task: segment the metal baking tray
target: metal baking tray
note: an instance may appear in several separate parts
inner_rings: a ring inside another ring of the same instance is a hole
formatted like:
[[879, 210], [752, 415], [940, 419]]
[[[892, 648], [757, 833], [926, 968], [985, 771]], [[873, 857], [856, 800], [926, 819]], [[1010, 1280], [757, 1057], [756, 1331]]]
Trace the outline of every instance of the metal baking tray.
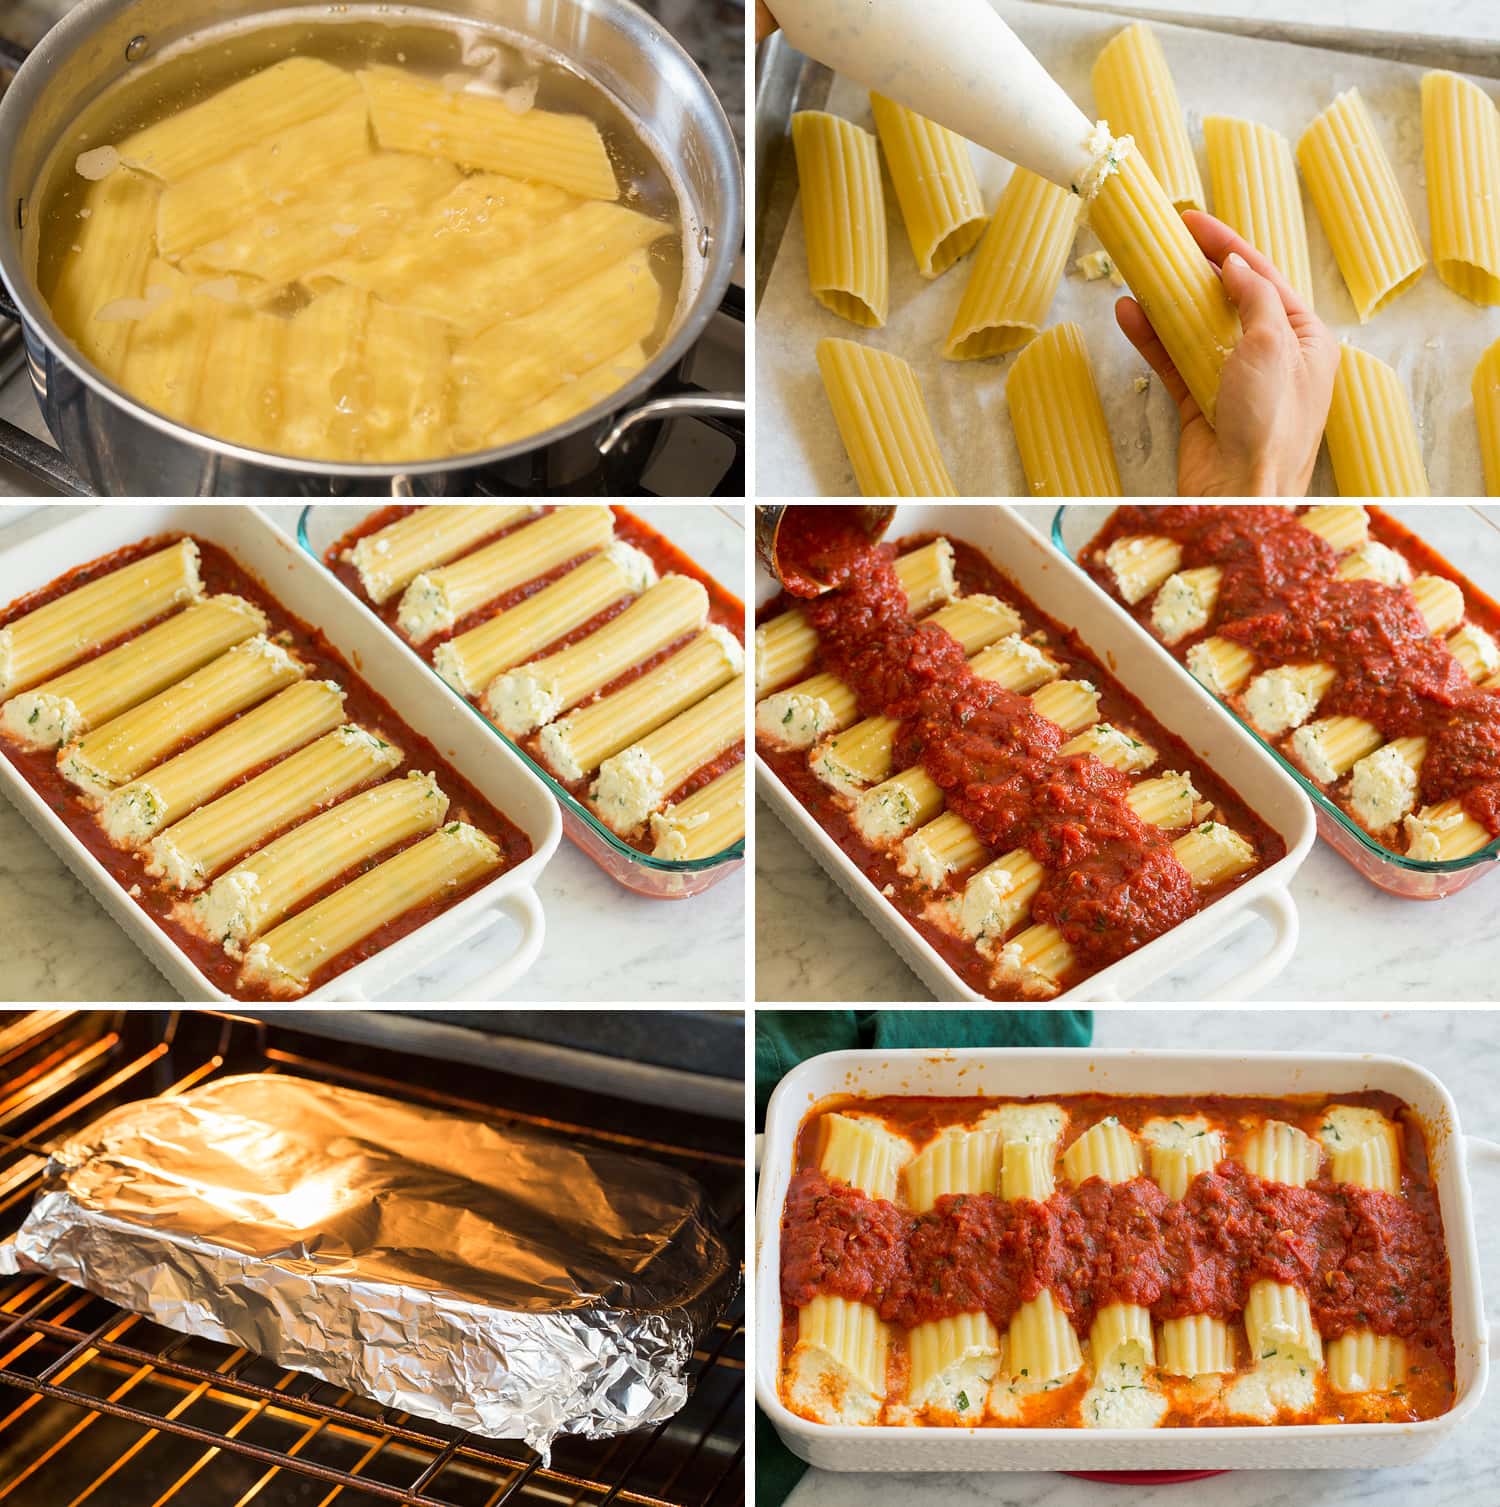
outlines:
[[[1286, 843], [1287, 855], [1172, 930], [1064, 992], [1056, 1002], [1117, 1001], [1141, 995], [1171, 971], [1223, 943], [1258, 917], [1270, 922], [1273, 938], [1263, 953], [1209, 997], [1220, 1000], [1245, 999], [1277, 976], [1293, 953], [1298, 935], [1297, 912], [1288, 887], [1312, 846], [1316, 829], [1311, 807], [1297, 785], [1259, 741], [1234, 722], [1208, 711], [1217, 705], [1127, 613], [1103, 596], [1086, 576], [1009, 507], [953, 503], [900, 505], [890, 526], [889, 538], [939, 532], [979, 547], [1041, 611], [1073, 630], [1120, 684], [1236, 792]], [[995, 1002], [971, 988], [841, 849], [758, 757], [758, 792], [868, 920], [937, 998], [992, 1006]], [[757, 601], [765, 602], [775, 594], [775, 584], [763, 570], [757, 581]]]
[[[495, 725], [480, 708], [457, 693], [367, 602], [349, 592], [324, 564], [324, 556], [337, 540], [355, 529], [382, 505], [314, 504], [304, 508], [298, 524], [297, 539], [345, 599], [351, 601], [404, 656], [420, 665], [444, 696], [457, 703], [531, 770], [552, 794], [561, 810], [566, 835], [610, 877], [627, 889], [650, 898], [683, 899], [700, 893], [727, 877], [744, 861], [745, 839], [708, 858], [680, 861], [655, 858], [621, 839], [545, 769]], [[661, 534], [738, 599], [745, 551], [744, 520], [718, 505], [697, 509], [715, 522], [711, 562], [704, 562], [682, 541], [682, 505], [632, 505], [630, 511]]]
[[[1371, 1055], [1091, 1050], [1058, 1051], [990, 1049], [938, 1052], [927, 1049], [834, 1052], [803, 1061], [783, 1079], [770, 1101], [763, 1142], [756, 1224], [756, 1395], [760, 1406], [792, 1452], [821, 1469], [853, 1471], [1263, 1469], [1360, 1468], [1406, 1464], [1425, 1456], [1473, 1417], [1489, 1379], [1489, 1334], [1480, 1282], [1477, 1237], [1468, 1179], [1469, 1160], [1500, 1160], [1500, 1144], [1463, 1135], [1452, 1095], [1430, 1072], [1405, 1059]], [[1454, 1407], [1438, 1418], [1399, 1424], [1274, 1425], [1105, 1430], [1083, 1428], [836, 1426], [813, 1423], [785, 1409], [776, 1391], [781, 1347], [780, 1217], [794, 1164], [798, 1128], [809, 1109], [832, 1095], [1024, 1096], [1093, 1093], [1133, 1095], [1336, 1095], [1376, 1089], [1396, 1095], [1416, 1112], [1424, 1129], [1449, 1252], [1457, 1385]]]
[[[823, 108], [834, 76], [829, 69], [797, 52], [778, 31], [759, 46], [756, 57], [755, 117], [756, 165], [755, 200], [756, 302], [762, 298], [798, 195], [795, 166], [790, 147], [790, 119], [795, 110]], [[1417, 32], [1327, 25], [1316, 19], [1296, 22], [1188, 14], [1108, 0], [1041, 0], [1059, 8], [1100, 12], [1188, 29], [1251, 37], [1499, 78], [1500, 53], [1491, 42], [1424, 36]]]
[[[340, 655], [388, 701], [398, 716], [433, 742], [463, 777], [528, 835], [533, 854], [420, 927], [302, 997], [297, 1002], [363, 1001], [397, 990], [436, 957], [459, 952], [485, 959], [484, 970], [452, 999], [490, 1002], [516, 983], [541, 953], [546, 928], [536, 886], [561, 837], [561, 816], [546, 789], [524, 762], [459, 712], [431, 675], [422, 673], [391, 646], [343, 591], [280, 531], [248, 505], [117, 504], [61, 524], [0, 553], [0, 604], [47, 585], [75, 566], [156, 534], [183, 531], [222, 547], [289, 611], [320, 629]], [[0, 758], [0, 789], [184, 999], [239, 1004], [211, 982], [188, 956], [129, 895], [7, 759]]]

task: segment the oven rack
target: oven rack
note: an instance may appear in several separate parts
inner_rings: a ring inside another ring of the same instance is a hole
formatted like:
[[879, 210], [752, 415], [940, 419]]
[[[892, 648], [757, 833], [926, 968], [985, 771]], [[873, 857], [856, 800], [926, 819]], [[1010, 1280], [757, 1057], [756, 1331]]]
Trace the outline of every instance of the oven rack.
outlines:
[[[559, 1438], [549, 1465], [520, 1441], [488, 1440], [383, 1407], [310, 1376], [282, 1369], [240, 1348], [177, 1334], [46, 1275], [0, 1280], [0, 1507], [378, 1507], [488, 1507], [542, 1503], [592, 1507], [738, 1507], [744, 1500], [744, 1297], [694, 1355], [692, 1394], [683, 1411], [654, 1428], [605, 1441]], [[0, 1019], [0, 1240], [12, 1236], [32, 1202], [46, 1162], [45, 1146], [122, 1102], [195, 1086], [218, 1075], [253, 1071], [292, 1072], [467, 1113], [550, 1129], [663, 1160], [703, 1181], [732, 1241], [744, 1245], [742, 1128], [489, 1072], [472, 1072], [458, 1095], [453, 1065], [325, 1039], [271, 1022], [207, 1013], [35, 1011]]]

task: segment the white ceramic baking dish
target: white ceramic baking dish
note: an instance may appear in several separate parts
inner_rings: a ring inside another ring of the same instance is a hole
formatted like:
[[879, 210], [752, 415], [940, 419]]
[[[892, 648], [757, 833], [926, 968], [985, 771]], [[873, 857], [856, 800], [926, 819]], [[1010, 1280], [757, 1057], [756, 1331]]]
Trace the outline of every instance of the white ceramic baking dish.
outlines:
[[[1259, 742], [1223, 714], [1217, 705], [1133, 619], [1096, 589], [1088, 577], [1009, 507], [950, 503], [899, 506], [886, 536], [891, 539], [939, 531], [978, 547], [1041, 611], [1075, 632], [1113, 677], [1237, 793], [1286, 842], [1286, 856], [1177, 927], [1058, 996], [1061, 1002], [1109, 1002], [1142, 995], [1166, 974], [1221, 944], [1260, 917], [1271, 924], [1266, 951], [1203, 999], [1228, 1002], [1249, 997], [1276, 977], [1292, 955], [1298, 936], [1297, 914], [1288, 886], [1310, 850], [1317, 830], [1312, 809], [1296, 783]], [[757, 790], [794, 835], [938, 999], [993, 1005], [993, 1001], [970, 987], [829, 836], [759, 758]], [[776, 595], [775, 581], [762, 569], [757, 578], [758, 604]]]
[[[396, 650], [349, 596], [290, 539], [248, 505], [143, 504], [102, 507], [0, 552], [0, 605], [40, 588], [80, 564], [165, 531], [183, 531], [222, 547], [288, 610], [321, 631], [352, 668], [384, 697], [403, 720], [434, 743], [455, 768], [532, 840], [531, 856], [412, 932], [296, 1001], [361, 1002], [397, 992], [416, 971], [444, 954], [496, 955], [455, 999], [486, 1001], [498, 998], [520, 978], [540, 954], [546, 928], [535, 885], [561, 838], [560, 816], [546, 790], [524, 764], [458, 709], [427, 672]], [[0, 756], [0, 789], [185, 999], [234, 1004], [144, 912], [7, 760]]]
[[[850, 1051], [826, 1054], [802, 1062], [783, 1079], [770, 1100], [762, 1145], [756, 1225], [755, 1381], [758, 1403], [793, 1453], [821, 1469], [849, 1471], [1262, 1469], [1372, 1467], [1410, 1463], [1429, 1452], [1476, 1411], [1486, 1386], [1492, 1337], [1481, 1294], [1477, 1240], [1468, 1179], [1468, 1159], [1500, 1157], [1496, 1143], [1462, 1136], [1455, 1101], [1428, 1071], [1401, 1058], [1370, 1055], [1086, 1050]], [[1415, 1423], [1258, 1426], [1109, 1431], [1067, 1428], [941, 1428], [829, 1426], [806, 1421], [781, 1405], [776, 1386], [781, 1341], [780, 1216], [794, 1164], [797, 1130], [809, 1109], [832, 1095], [1029, 1096], [1083, 1093], [1186, 1095], [1340, 1095], [1365, 1090], [1392, 1092], [1416, 1112], [1425, 1130], [1450, 1259], [1457, 1384], [1454, 1407], [1440, 1417]]]

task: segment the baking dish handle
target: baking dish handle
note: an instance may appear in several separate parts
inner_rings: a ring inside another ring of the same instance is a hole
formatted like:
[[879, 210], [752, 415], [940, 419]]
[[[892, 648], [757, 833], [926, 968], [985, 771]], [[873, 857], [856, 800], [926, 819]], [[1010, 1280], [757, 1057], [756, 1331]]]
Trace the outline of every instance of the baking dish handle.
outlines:
[[[519, 943], [505, 961], [481, 974], [464, 988], [444, 995], [446, 1001], [487, 1003], [497, 999], [529, 970], [540, 954], [545, 936], [545, 914], [534, 888], [529, 886], [498, 897], [476, 911], [462, 931], [443, 941], [443, 953], [464, 951], [475, 939], [492, 929], [498, 916], [513, 922], [521, 932]], [[342, 991], [336, 987], [323, 997], [333, 1003], [370, 1003], [367, 994], [352, 986]], [[400, 974], [381, 978], [378, 987], [385, 992], [404, 982], [423, 965], [421, 959]]]
[[1293, 954], [1298, 940], [1300, 925], [1296, 906], [1287, 887], [1278, 887], [1259, 897], [1244, 909], [1242, 926], [1259, 917], [1269, 922], [1274, 934], [1270, 949], [1247, 967], [1205, 997], [1209, 1003], [1229, 1003], [1241, 1001], [1250, 997], [1280, 974]]
[[[1470, 1168], [1485, 1166], [1492, 1168], [1500, 1168], [1500, 1142], [1483, 1137], [1465, 1134], [1463, 1138], [1463, 1147], [1466, 1161]], [[1500, 1346], [1500, 1322], [1486, 1316], [1490, 1349], [1494, 1353]]]
[[[1283, 886], [1261, 895], [1236, 914], [1224, 931], [1210, 934], [1193, 950], [1179, 957], [1175, 966], [1189, 964], [1210, 949], [1221, 945], [1259, 917], [1268, 920], [1275, 934], [1270, 949], [1218, 988], [1201, 996], [1205, 1002], [1223, 1003], [1241, 1001], [1272, 980], [1281, 972], [1294, 951], [1299, 936], [1299, 917], [1289, 890]], [[1125, 998], [1117, 990], [1110, 988], [1077, 995], [1080, 1000], [1124, 1004]]]

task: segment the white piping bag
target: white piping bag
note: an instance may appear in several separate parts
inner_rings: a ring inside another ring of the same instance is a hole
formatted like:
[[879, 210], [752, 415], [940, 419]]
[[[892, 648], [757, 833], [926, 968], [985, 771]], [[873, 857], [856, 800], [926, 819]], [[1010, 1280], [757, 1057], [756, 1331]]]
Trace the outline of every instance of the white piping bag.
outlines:
[[1107, 132], [1095, 127], [985, 0], [772, 0], [772, 8], [789, 42], [801, 52], [1054, 183], [1091, 198], [1112, 145]]

